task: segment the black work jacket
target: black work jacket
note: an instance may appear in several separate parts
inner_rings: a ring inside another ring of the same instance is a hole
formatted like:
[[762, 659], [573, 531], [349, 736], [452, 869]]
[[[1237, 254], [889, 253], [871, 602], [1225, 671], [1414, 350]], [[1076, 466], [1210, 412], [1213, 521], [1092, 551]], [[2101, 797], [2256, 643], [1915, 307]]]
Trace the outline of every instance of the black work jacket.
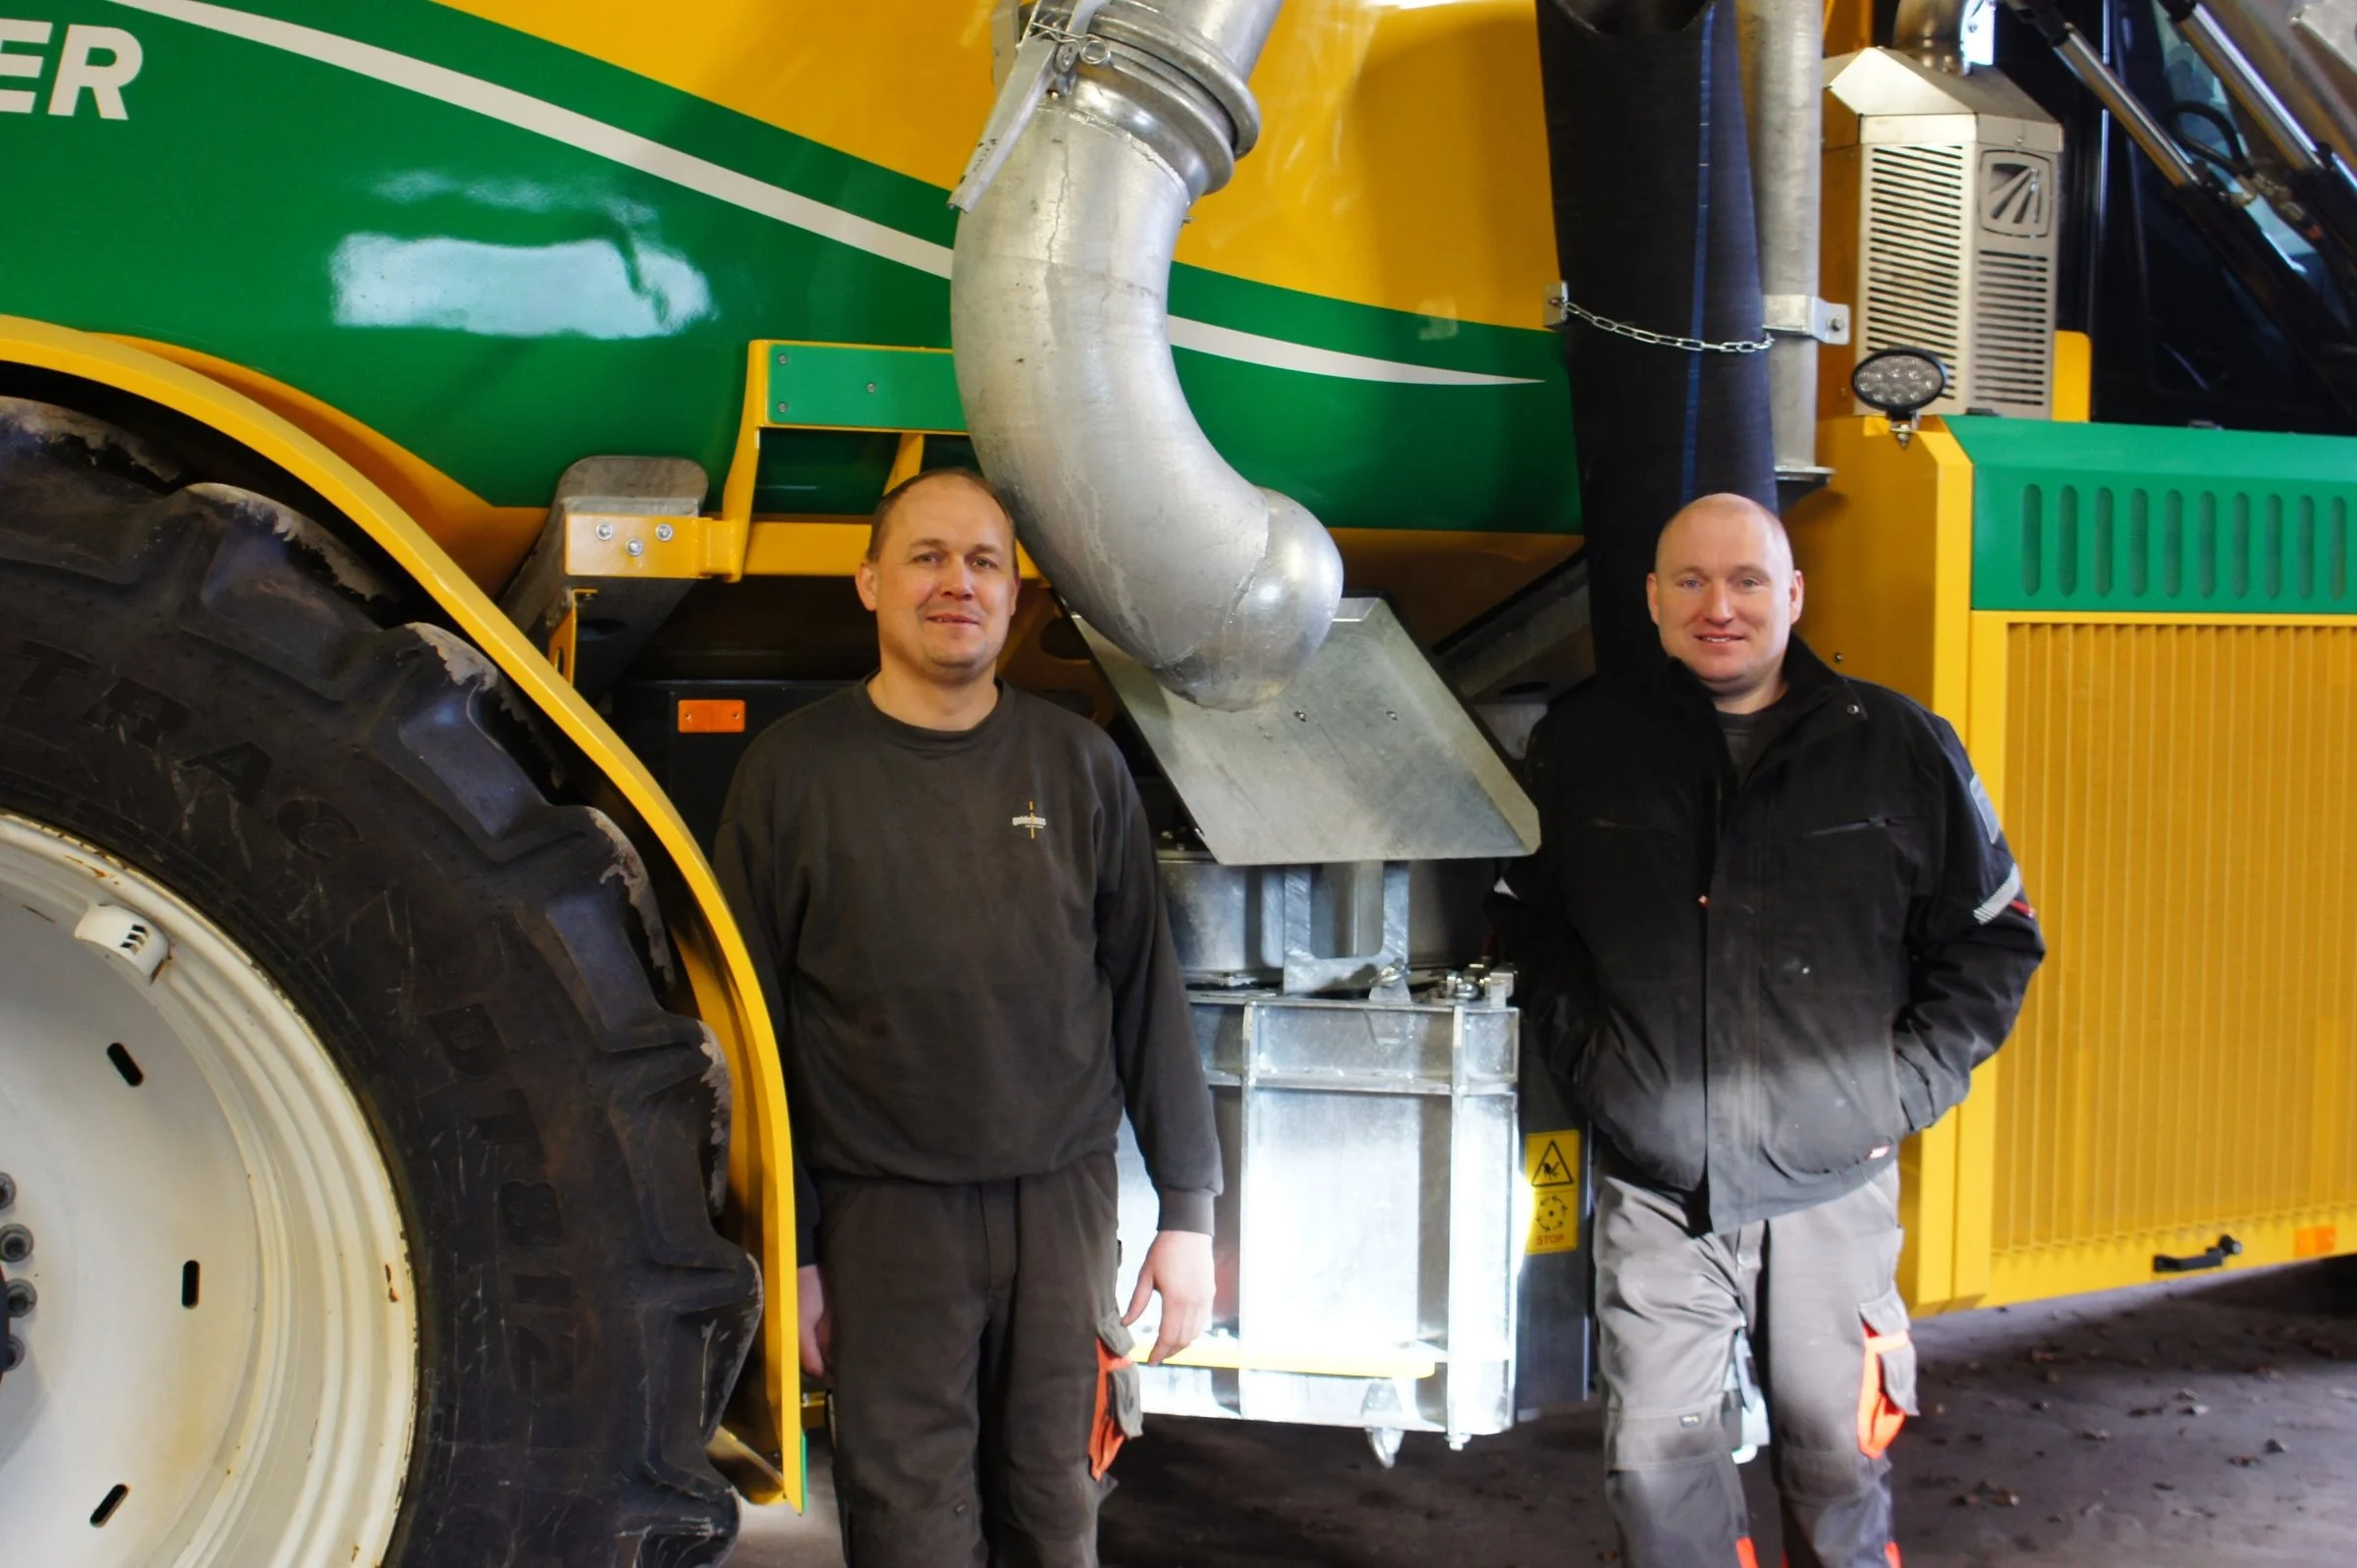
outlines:
[[1706, 688], [1667, 656], [1643, 675], [1594, 680], [1565, 697], [1534, 732], [1525, 771], [1544, 830], [1540, 851], [1510, 867], [1490, 907], [1504, 955], [1518, 966], [1525, 1043], [1552, 1064], [1631, 1178], [1686, 1200], [1696, 1226], [1722, 1232], [1834, 1198], [1865, 1181], [1904, 1136], [1927, 1128], [1964, 1096], [1972, 1069], [1995, 1052], [2010, 1030], [2045, 946], [1994, 810], [1950, 726], [1896, 692], [1836, 675], [1795, 637], [1785, 660], [1787, 689], [1749, 774], [1738, 781]]

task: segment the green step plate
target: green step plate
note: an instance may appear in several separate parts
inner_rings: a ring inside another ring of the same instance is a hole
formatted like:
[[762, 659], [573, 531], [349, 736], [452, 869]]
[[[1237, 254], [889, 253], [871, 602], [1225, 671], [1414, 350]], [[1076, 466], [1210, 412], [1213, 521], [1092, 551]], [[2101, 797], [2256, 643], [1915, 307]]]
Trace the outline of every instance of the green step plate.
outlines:
[[948, 351], [882, 347], [780, 343], [767, 350], [768, 396], [763, 422], [773, 425], [962, 434], [966, 426], [956, 384], [953, 355]]

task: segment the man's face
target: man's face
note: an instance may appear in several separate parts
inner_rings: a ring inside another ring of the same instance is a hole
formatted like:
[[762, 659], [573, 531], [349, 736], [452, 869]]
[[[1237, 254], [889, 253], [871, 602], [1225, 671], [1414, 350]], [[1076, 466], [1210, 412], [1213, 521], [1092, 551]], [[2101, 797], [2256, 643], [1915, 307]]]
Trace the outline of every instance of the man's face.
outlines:
[[1647, 579], [1648, 602], [1665, 650], [1694, 673], [1723, 708], [1751, 702], [1763, 706], [1781, 693], [1780, 674], [1792, 627], [1802, 611], [1803, 585], [1781, 528], [1764, 511], [1737, 498], [1712, 498], [1682, 511], [1665, 531], [1657, 548], [1656, 569]]
[[1013, 530], [1009, 519], [988, 495], [968, 483], [932, 482], [904, 496], [892, 512], [877, 560], [861, 562], [855, 577], [862, 602], [876, 616], [881, 659], [904, 673], [949, 686], [990, 677], [1007, 637], [1018, 586]]

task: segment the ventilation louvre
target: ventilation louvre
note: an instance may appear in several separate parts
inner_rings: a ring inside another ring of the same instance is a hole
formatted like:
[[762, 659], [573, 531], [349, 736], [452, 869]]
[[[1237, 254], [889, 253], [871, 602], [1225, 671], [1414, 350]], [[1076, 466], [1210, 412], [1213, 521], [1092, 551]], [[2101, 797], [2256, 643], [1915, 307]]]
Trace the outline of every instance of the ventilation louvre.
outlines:
[[1975, 609], [2025, 612], [2319, 616], [2357, 616], [2357, 439], [2111, 425], [2076, 431], [2030, 419], [1954, 418], [1947, 427], [1973, 463], [1973, 602]]
[[2003, 408], [2014, 406], [2043, 411], [2048, 403], [2052, 360], [2052, 269], [2047, 257], [1985, 249], [1980, 252], [1973, 325], [1972, 386], [1974, 403]]
[[1965, 147], [1955, 146], [1876, 146], [1869, 149], [1865, 207], [1863, 346], [1866, 353], [1894, 347], [1922, 348], [1938, 354], [1953, 373], [1960, 363], [1964, 281]]

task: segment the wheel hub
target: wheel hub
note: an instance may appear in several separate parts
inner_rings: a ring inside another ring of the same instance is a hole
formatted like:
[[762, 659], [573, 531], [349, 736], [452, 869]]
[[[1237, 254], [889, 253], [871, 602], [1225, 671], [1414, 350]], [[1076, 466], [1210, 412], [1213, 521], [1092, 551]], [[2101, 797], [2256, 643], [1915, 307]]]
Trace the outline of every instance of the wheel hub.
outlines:
[[72, 1562], [82, 1568], [292, 1568], [382, 1557], [397, 1509], [417, 1398], [413, 1290], [391, 1180], [339, 1069], [298, 1011], [243, 950], [169, 889], [90, 847], [0, 811], [0, 1147], [9, 1162], [0, 1223], [8, 1335], [0, 1383], [0, 1508], [12, 1561]]
[[28, 1279], [10, 1279], [6, 1266], [12, 1263], [22, 1266], [32, 1252], [33, 1234], [21, 1223], [6, 1217], [16, 1202], [16, 1184], [6, 1172], [0, 1172], [0, 1331], [6, 1336], [0, 1340], [0, 1379], [20, 1366], [27, 1357], [27, 1346], [16, 1330], [19, 1321], [29, 1316], [37, 1301], [37, 1290]]

